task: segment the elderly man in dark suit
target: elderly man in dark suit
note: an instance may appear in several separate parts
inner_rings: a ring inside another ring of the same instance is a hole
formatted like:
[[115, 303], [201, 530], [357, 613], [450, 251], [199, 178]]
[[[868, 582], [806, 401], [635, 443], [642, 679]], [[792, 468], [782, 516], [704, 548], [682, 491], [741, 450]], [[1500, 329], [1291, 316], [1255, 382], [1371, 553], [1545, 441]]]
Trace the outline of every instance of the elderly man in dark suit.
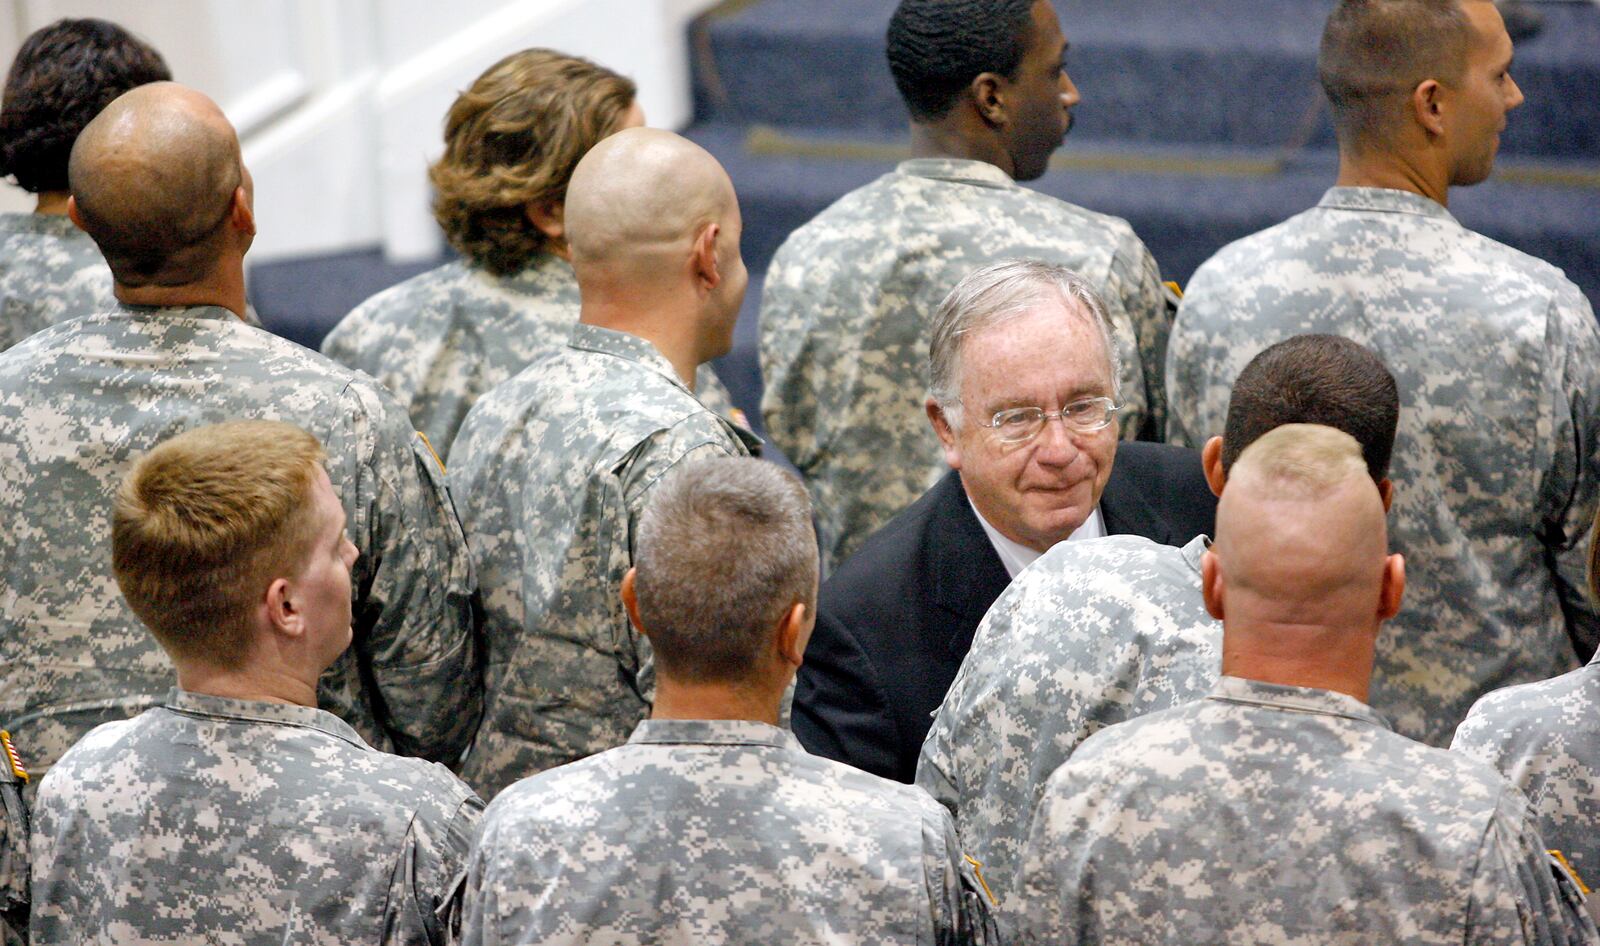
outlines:
[[1118, 368], [1104, 307], [1094, 289], [1060, 266], [1031, 261], [1006, 261], [975, 272], [950, 293], [934, 318], [930, 348], [930, 390], [925, 407], [952, 471], [874, 535], [822, 586], [815, 630], [797, 681], [792, 728], [808, 750], [899, 781], [912, 782], [921, 745], [937, 709], [969, 648], [978, 622], [1015, 575], [1055, 543], [1130, 533], [1175, 546], [1211, 529], [1216, 505], [1195, 451], [1149, 443], [1117, 443]]

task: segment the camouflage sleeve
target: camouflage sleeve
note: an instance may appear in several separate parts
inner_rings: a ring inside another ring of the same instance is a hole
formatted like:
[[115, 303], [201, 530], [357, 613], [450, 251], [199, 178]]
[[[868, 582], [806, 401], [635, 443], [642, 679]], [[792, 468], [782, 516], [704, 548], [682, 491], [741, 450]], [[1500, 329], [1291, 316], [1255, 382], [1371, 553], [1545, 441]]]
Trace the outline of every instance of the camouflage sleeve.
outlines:
[[[1079, 891], [1074, 883], [1071, 889], [1065, 889], [1057, 870], [1058, 864], [1070, 859], [1050, 856], [1064, 847], [1057, 833], [1057, 822], [1067, 818], [1056, 810], [1061, 797], [1057, 787], [1067, 776], [1058, 772], [1051, 780], [1032, 817], [1017, 884], [1018, 897], [1016, 907], [1009, 916], [1014, 929], [1007, 929], [1015, 942], [1032, 946], [1060, 946], [1077, 941], [1067, 919], [1068, 904], [1078, 902]], [[1071, 863], [1082, 864], [1082, 858], [1070, 858]]]
[[1529, 805], [1518, 790], [1507, 786], [1482, 840], [1468, 898], [1466, 946], [1570, 946], [1593, 943], [1593, 924], [1575, 910], [1573, 902], [1563, 893], [1535, 825]]
[[[956, 761], [953, 749], [953, 739], [948, 718], [941, 707], [923, 743], [915, 772], [915, 784], [927, 792], [947, 810], [957, 820], [960, 814], [960, 793], [957, 783]], [[945, 705], [950, 705], [948, 695]]]
[[1590, 531], [1593, 524], [1600, 478], [1600, 334], [1591, 307], [1580, 291], [1568, 282], [1553, 304], [1547, 323], [1546, 351], [1550, 354], [1552, 377], [1552, 454], [1541, 485], [1539, 530], [1547, 551], [1547, 559], [1573, 645], [1586, 661], [1600, 643], [1600, 614], [1588, 596], [1586, 579]]
[[482, 653], [475, 623], [473, 578], [467, 544], [445, 485], [442, 465], [426, 442], [412, 430], [403, 410], [364, 385], [349, 390], [373, 422], [370, 468], [359, 471], [361, 496], [370, 512], [367, 522], [349, 524], [363, 553], [356, 566], [360, 572], [355, 644], [365, 677], [371, 681], [378, 724], [392, 739], [396, 752], [452, 764], [469, 744], [483, 710]]
[[384, 942], [423, 946], [443, 946], [452, 939], [452, 929], [459, 921], [459, 900], [471, 847], [484, 806], [476, 795], [469, 795], [446, 817], [436, 822], [420, 812], [416, 815], [405, 838], [405, 847], [391, 878], [387, 906], [391, 936]]
[[763, 422], [769, 437], [808, 482], [817, 459], [817, 397], [811, 386], [816, 381], [813, 342], [815, 332], [803, 304], [804, 267], [790, 264], [784, 245], [769, 266], [760, 303], [760, 364], [763, 386], [761, 409]]
[[[639, 448], [623, 479], [622, 488], [627, 520], [626, 562], [618, 574], [630, 567], [634, 556], [636, 528], [655, 488], [668, 473], [680, 466], [704, 459], [742, 455], [740, 450], [725, 438], [693, 436], [693, 445], [684, 450], [676, 441], [685, 432], [676, 428], [657, 435]], [[611, 623], [626, 638], [616, 642], [616, 652], [627, 660], [622, 670], [632, 681], [634, 688], [647, 703], [653, 702], [655, 679], [652, 651], [647, 640], [632, 627], [618, 594], [614, 592], [612, 606], [615, 612]], [[696, 422], [703, 423], [703, 414], [679, 426], [696, 426]]]
[[1203, 381], [1195, 350], [1199, 342], [1191, 327], [1203, 302], [1194, 292], [1201, 273], [1197, 273], [1176, 314], [1168, 342], [1164, 367], [1166, 423], [1166, 442], [1198, 449], [1205, 439], [1198, 402]]
[[1133, 329], [1142, 376], [1145, 401], [1145, 416], [1138, 430], [1138, 439], [1159, 441], [1165, 438], [1167, 415], [1165, 383], [1165, 363], [1172, 318], [1157, 264], [1149, 250], [1130, 229], [1120, 244], [1111, 264], [1120, 288], [1120, 306]]
[[928, 806], [924, 811], [923, 830], [931, 897], [934, 903], [934, 942], [942, 946], [983, 946], [1000, 943], [992, 912], [992, 901], [976, 863], [962, 853], [953, 821], [947, 812], [936, 806]]

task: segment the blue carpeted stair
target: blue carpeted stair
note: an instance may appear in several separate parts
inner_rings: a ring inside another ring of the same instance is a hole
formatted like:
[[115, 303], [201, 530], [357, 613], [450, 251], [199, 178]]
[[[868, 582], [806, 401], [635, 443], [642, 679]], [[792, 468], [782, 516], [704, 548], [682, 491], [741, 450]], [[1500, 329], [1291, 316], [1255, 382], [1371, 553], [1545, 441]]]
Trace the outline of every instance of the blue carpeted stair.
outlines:
[[[1336, 155], [1315, 82], [1315, 47], [1331, 0], [1056, 0], [1072, 48], [1067, 65], [1083, 96], [1075, 128], [1049, 174], [1030, 186], [1096, 210], [1127, 218], [1153, 251], [1166, 277], [1182, 281], [1223, 244], [1282, 220], [1313, 204], [1333, 179]], [[695, 25], [697, 123], [688, 133], [724, 161], [739, 193], [745, 220], [744, 251], [754, 276], [732, 353], [718, 364], [719, 373], [753, 417], [759, 393], [756, 341], [760, 275], [783, 238], [838, 197], [890, 169], [903, 154], [906, 119], [883, 58], [883, 32], [896, 0], [733, 0]], [[1547, 4], [1544, 34], [1519, 45], [1514, 72], [1528, 103], [1510, 115], [1495, 179], [1452, 194], [1452, 209], [1466, 225], [1560, 265], [1594, 299], [1600, 299], [1600, 55], [1600, 8], [1587, 4]], [[293, 311], [302, 317], [296, 334], [311, 341], [370, 289], [406, 274], [370, 257], [350, 257], [340, 265], [365, 265], [364, 275], [333, 280], [349, 298], [317, 289], [324, 311], [305, 310], [307, 278], [287, 264], [257, 268], [256, 303], [271, 328]]]

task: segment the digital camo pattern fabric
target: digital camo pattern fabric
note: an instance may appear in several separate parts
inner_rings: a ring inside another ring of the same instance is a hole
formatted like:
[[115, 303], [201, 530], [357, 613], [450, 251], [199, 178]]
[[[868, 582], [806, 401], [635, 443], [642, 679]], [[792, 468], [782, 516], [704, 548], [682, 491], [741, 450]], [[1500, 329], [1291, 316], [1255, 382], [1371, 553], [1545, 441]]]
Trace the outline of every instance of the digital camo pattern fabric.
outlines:
[[[543, 355], [562, 349], [580, 313], [579, 287], [570, 264], [553, 254], [539, 254], [518, 274], [501, 277], [463, 261], [453, 261], [378, 293], [353, 310], [323, 341], [322, 352], [342, 364], [370, 373], [407, 405], [413, 423], [442, 455], [447, 453], [469, 409], [478, 398]], [[697, 372], [696, 395], [706, 406], [724, 416], [735, 416], [730, 396], [707, 363]]]
[[0, 213], [0, 351], [6, 350], [31, 335], [57, 323], [91, 313], [108, 310], [116, 304], [111, 273], [93, 240], [64, 216], [28, 213]]
[[33, 943], [117, 946], [182, 942], [274, 946], [281, 944], [441, 944], [483, 804], [441, 765], [377, 752], [340, 719], [311, 707], [228, 699], [174, 690], [162, 706], [95, 730], [61, 759], [39, 790], [33, 830]]
[[110, 568], [110, 517], [114, 489], [136, 458], [182, 430], [226, 420], [263, 419], [293, 422], [315, 434], [327, 449], [327, 472], [348, 516], [347, 531], [361, 554], [353, 568], [354, 645], [323, 679], [322, 704], [349, 721], [378, 748], [450, 762], [466, 747], [481, 710], [481, 657], [474, 632], [470, 557], [445, 488], [442, 470], [391, 397], [362, 375], [241, 321], [223, 308], [118, 308], [47, 329], [0, 356], [0, 515], [0, 535], [0, 728], [10, 729], [36, 778], [75, 741], [100, 723], [132, 716], [156, 704], [175, 680], [166, 656], [121, 598]]
[[640, 723], [626, 745], [516, 784], [491, 804], [468, 872], [463, 933], [467, 945], [643, 943], [665, 946], [716, 944], [942, 944], [994, 942], [983, 885], [961, 855], [949, 816], [924, 792], [806, 753], [790, 733], [766, 724], [743, 721], [647, 720]]
[[923, 410], [928, 383], [928, 325], [940, 302], [962, 278], [990, 263], [1009, 258], [1033, 258], [1068, 266], [1097, 287], [1106, 303], [1123, 363], [1122, 397], [1128, 407], [1118, 415], [1124, 437], [1161, 430], [1162, 368], [1170, 316], [1155, 262], [1127, 223], [1019, 186], [1002, 170], [985, 162], [918, 158], [841, 199], [791, 235], [776, 254], [766, 276], [760, 319], [763, 418], [773, 441], [802, 473], [816, 510], [825, 566], [841, 563], [871, 533], [924, 493], [946, 469], [942, 452]]
[[1527, 795], [1540, 819], [1540, 830], [1548, 846], [1561, 852], [1587, 887], [1600, 883], [1600, 663], [1592, 661], [1586, 666], [1557, 678], [1503, 689], [1481, 698], [1458, 729], [1451, 747], [1491, 764]]
[[1558, 885], [1526, 801], [1516, 789], [1482, 763], [1399, 736], [1369, 706], [1345, 694], [1223, 677], [1209, 698], [1108, 728], [1088, 740], [1050, 779], [1034, 819], [1025, 858], [1023, 943], [1236, 946], [1294, 944], [1578, 944], [1598, 941], [1574, 890]]
[[1089, 542], [1061, 542], [1017, 576], [980, 623], [968, 655], [937, 714], [923, 747], [915, 781], [953, 812], [965, 851], [982, 864], [983, 874], [998, 901], [1003, 925], [1016, 907], [1017, 876], [1031, 814], [1049, 775], [1090, 735], [1105, 726], [1206, 695], [1219, 675], [1221, 628], [1204, 610], [1199, 562], [1207, 540], [1201, 535], [1179, 549], [1134, 536], [1109, 536]]
[[654, 668], [648, 644], [630, 625], [619, 597], [620, 581], [632, 562], [633, 529], [657, 482], [679, 464], [708, 457], [747, 455], [754, 438], [705, 408], [684, 385], [664, 356], [646, 339], [581, 323], [572, 329], [570, 344], [482, 398], [470, 413], [451, 452], [450, 484], [470, 543], [484, 603], [488, 660], [486, 717], [462, 770], [464, 776], [486, 799], [519, 778], [620, 745], [649, 710], [654, 690]]
[[1371, 703], [1404, 734], [1442, 747], [1478, 696], [1499, 687], [1558, 675], [1578, 665], [1570, 635], [1592, 649], [1600, 633], [1600, 620], [1584, 591], [1588, 528], [1593, 520], [1600, 463], [1600, 329], [1583, 294], [1554, 267], [1465, 229], [1438, 203], [1404, 191], [1333, 187], [1315, 208], [1225, 248], [1196, 272], [1179, 312], [1168, 363], [1171, 440], [1194, 446], [1223, 431], [1231, 384], [1250, 358], [1269, 345], [1301, 333], [1334, 333], [1367, 345], [1381, 355], [1398, 382], [1401, 410], [1391, 473], [1395, 488], [1389, 523], [1391, 547], [1407, 558], [1406, 601], [1381, 635]]

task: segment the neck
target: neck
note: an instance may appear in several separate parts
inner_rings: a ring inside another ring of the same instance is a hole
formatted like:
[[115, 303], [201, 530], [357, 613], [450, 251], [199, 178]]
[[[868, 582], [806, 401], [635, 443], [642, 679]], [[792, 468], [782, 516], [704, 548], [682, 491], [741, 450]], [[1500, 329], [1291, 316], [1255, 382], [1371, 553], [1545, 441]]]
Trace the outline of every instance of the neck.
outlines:
[[1377, 154], [1358, 153], [1341, 147], [1337, 186], [1382, 188], [1411, 192], [1428, 198], [1448, 208], [1448, 177], [1413, 160], [1402, 154], [1383, 153]]
[[216, 306], [227, 309], [243, 321], [247, 310], [247, 304], [242, 265], [221, 268], [204, 280], [180, 285], [168, 286], [149, 285], [132, 287], [117, 282], [114, 287], [114, 294], [119, 301], [127, 305], [172, 307]]
[[1014, 177], [1015, 167], [1011, 155], [996, 142], [966, 132], [959, 127], [956, 119], [952, 117], [936, 123], [911, 123], [911, 148], [913, 156], [921, 158], [945, 158], [980, 161], [994, 165]]
[[692, 393], [695, 389], [696, 371], [701, 361], [693, 332], [700, 319], [699, 314], [667, 300], [650, 301], [647, 296], [627, 298], [614, 297], [609, 294], [584, 290], [582, 294], [580, 322], [633, 335], [651, 343], [671, 364], [675, 373]]
[[38, 194], [34, 213], [42, 215], [63, 216], [68, 215], [68, 201], [71, 195], [66, 191], [49, 191]]
[[783, 688], [774, 691], [768, 687], [723, 683], [694, 683], [677, 681], [658, 673], [657, 690], [651, 715], [652, 719], [743, 720], [778, 725]]
[[317, 707], [316, 682], [284, 670], [256, 668], [226, 669], [191, 663], [178, 663], [177, 668], [178, 685], [184, 690], [200, 694], [247, 701], [266, 702]]
[[1222, 674], [1274, 684], [1327, 690], [1346, 694], [1367, 703], [1375, 656], [1376, 627], [1370, 630], [1289, 625], [1224, 621]]

